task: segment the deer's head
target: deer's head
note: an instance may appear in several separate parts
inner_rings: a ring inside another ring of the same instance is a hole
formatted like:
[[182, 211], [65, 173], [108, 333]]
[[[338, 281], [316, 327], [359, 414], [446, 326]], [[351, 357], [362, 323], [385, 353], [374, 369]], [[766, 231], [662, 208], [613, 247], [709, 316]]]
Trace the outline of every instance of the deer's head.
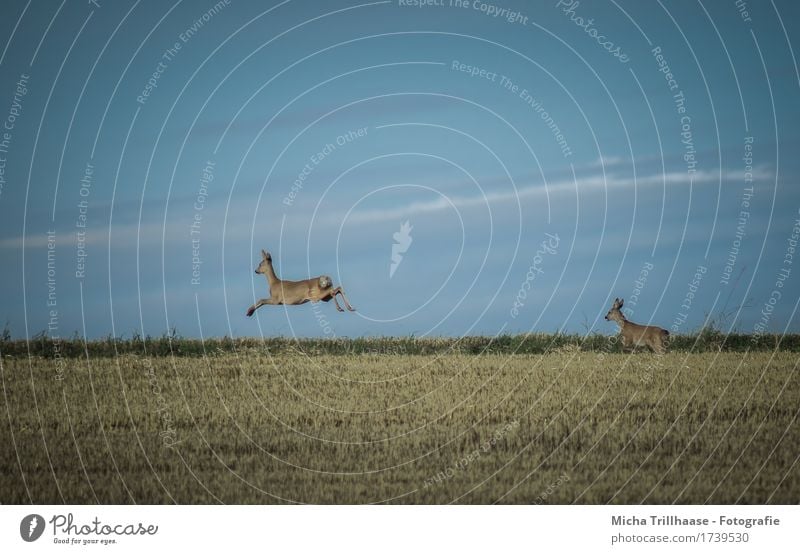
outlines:
[[326, 289], [331, 287], [332, 285], [332, 281], [330, 277], [326, 275], [323, 275], [319, 277], [319, 285], [320, 289]]
[[615, 321], [621, 325], [625, 320], [624, 314], [622, 314], [621, 309], [625, 301], [618, 298], [616, 298], [611, 308], [605, 317], [605, 321]]
[[261, 261], [255, 270], [255, 274], [264, 274], [272, 262], [271, 254], [262, 249], [262, 259]]

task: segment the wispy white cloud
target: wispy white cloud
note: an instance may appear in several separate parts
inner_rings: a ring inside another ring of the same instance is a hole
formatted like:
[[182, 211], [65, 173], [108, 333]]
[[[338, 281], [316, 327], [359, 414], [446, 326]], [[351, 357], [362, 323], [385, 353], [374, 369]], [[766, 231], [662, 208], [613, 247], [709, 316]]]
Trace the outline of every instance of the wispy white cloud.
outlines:
[[629, 162], [629, 159], [623, 157], [617, 156], [600, 156], [594, 161], [586, 166], [591, 168], [604, 167], [610, 167], [620, 165]]
[[[387, 220], [440, 212], [453, 209], [464, 210], [488, 205], [497, 210], [503, 204], [513, 204], [535, 196], [567, 194], [577, 195], [613, 190], [664, 186], [709, 185], [724, 181], [743, 182], [743, 171], [723, 172], [701, 170], [693, 174], [682, 172], [656, 173], [637, 177], [595, 174], [578, 177], [574, 180], [561, 180], [523, 186], [514, 191], [509, 189], [469, 195], [444, 194], [433, 200], [412, 202], [404, 205], [351, 212], [347, 217], [350, 224], [382, 223]], [[190, 241], [188, 223], [184, 221], [169, 221], [165, 230], [160, 222], [115, 225], [112, 230], [112, 248], [134, 248], [138, 245], [151, 248], [164, 242]], [[241, 219], [231, 218], [225, 236], [230, 240], [249, 240], [253, 222], [248, 218]], [[108, 245], [108, 227], [98, 227], [86, 231], [85, 242], [87, 246]], [[338, 228], [346, 214], [344, 207], [331, 209], [314, 224]], [[45, 233], [27, 235], [24, 248], [46, 248], [48, 239]], [[775, 176], [770, 168], [758, 167], [753, 170], [753, 181], [767, 182]], [[72, 248], [77, 244], [73, 229], [57, 234], [57, 245], [65, 244]], [[0, 239], [0, 249], [18, 249], [23, 247], [22, 236]], [[252, 204], [244, 202], [230, 213], [252, 213]], [[270, 219], [271, 232], [277, 234], [280, 227], [280, 216]], [[308, 224], [299, 218], [287, 218], [287, 225], [303, 227]], [[210, 227], [204, 227], [204, 240], [215, 240]], [[259, 224], [257, 232], [264, 232], [263, 225]], [[455, 191], [467, 187], [454, 187]]]
[[[416, 202], [384, 209], [372, 209], [351, 214], [348, 219], [354, 223], [367, 223], [384, 221], [391, 218], [399, 218], [426, 213], [436, 212], [453, 208], [464, 209], [476, 206], [492, 205], [520, 201], [525, 198], [540, 195], [553, 195], [566, 193], [579, 194], [607, 190], [639, 187], [672, 186], [695, 184], [711, 184], [723, 181], [743, 181], [744, 175], [743, 171], [726, 172], [706, 171], [702, 170], [692, 174], [681, 172], [658, 173], [635, 178], [615, 175], [598, 175], [582, 176], [572, 180], [563, 180], [521, 187], [516, 190], [495, 191], [481, 195], [460, 196], [452, 195], [425, 202]], [[760, 167], [753, 170], [753, 179], [757, 181], [772, 178], [773, 174], [768, 168]], [[337, 223], [341, 221], [341, 214], [331, 214], [328, 219]]]

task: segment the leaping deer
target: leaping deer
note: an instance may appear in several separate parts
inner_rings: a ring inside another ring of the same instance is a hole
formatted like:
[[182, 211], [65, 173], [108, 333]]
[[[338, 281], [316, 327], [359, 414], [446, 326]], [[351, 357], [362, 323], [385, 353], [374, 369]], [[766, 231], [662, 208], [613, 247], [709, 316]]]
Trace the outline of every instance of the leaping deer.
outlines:
[[608, 321], [615, 321], [620, 327], [620, 334], [623, 348], [633, 348], [637, 346], [647, 346], [654, 352], [662, 354], [666, 351], [666, 342], [670, 333], [666, 330], [656, 326], [640, 325], [627, 320], [621, 311], [624, 301], [616, 297], [611, 309], [604, 318]]
[[264, 305], [300, 305], [310, 301], [315, 302], [323, 301], [328, 303], [332, 298], [338, 311], [344, 312], [337, 301], [336, 296], [340, 294], [346, 307], [350, 311], [355, 311], [346, 298], [341, 287], [333, 287], [331, 278], [326, 275], [299, 281], [279, 280], [274, 270], [270, 253], [262, 250], [262, 260], [255, 270], [255, 274], [264, 274], [268, 282], [271, 297], [259, 300], [247, 310], [247, 317], [252, 316], [257, 309]]

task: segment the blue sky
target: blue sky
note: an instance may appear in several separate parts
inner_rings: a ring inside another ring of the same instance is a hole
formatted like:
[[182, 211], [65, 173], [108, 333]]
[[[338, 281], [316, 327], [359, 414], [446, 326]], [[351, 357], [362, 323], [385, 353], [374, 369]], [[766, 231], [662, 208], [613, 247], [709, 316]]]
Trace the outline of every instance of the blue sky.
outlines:
[[[491, 334], [535, 331], [616, 332], [603, 318], [615, 296], [626, 298], [629, 318], [682, 333], [694, 331], [710, 316], [726, 329], [796, 332], [800, 268], [791, 247], [800, 213], [798, 134], [797, 4], [789, 1], [748, 2], [746, 17], [733, 2], [515, 2], [504, 0], [408, 6], [403, 2], [230, 2], [8, 3], [0, 25], [0, 117], [8, 124], [0, 193], [1, 317], [18, 338], [48, 329], [53, 336], [159, 334], [174, 326], [185, 336], [254, 335], [338, 336]], [[329, 273], [359, 311], [339, 314], [332, 304], [261, 308], [253, 319], [244, 314], [255, 299], [267, 296], [266, 280], [253, 272], [263, 247], [272, 253], [278, 275], [291, 280]], [[391, 274], [394, 238], [406, 221], [411, 229], [395, 269]]]

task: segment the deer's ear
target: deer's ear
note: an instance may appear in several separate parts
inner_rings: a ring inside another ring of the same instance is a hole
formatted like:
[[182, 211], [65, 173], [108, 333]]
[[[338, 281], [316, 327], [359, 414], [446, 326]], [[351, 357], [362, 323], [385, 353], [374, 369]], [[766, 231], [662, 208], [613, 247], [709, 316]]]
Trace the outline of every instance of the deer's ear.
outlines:
[[619, 307], [621, 308], [624, 304], [624, 300], [622, 299], [620, 300], [619, 301]]
[[266, 259], [268, 257], [266, 251], [262, 249], [261, 251], [262, 255], [262, 257]]

